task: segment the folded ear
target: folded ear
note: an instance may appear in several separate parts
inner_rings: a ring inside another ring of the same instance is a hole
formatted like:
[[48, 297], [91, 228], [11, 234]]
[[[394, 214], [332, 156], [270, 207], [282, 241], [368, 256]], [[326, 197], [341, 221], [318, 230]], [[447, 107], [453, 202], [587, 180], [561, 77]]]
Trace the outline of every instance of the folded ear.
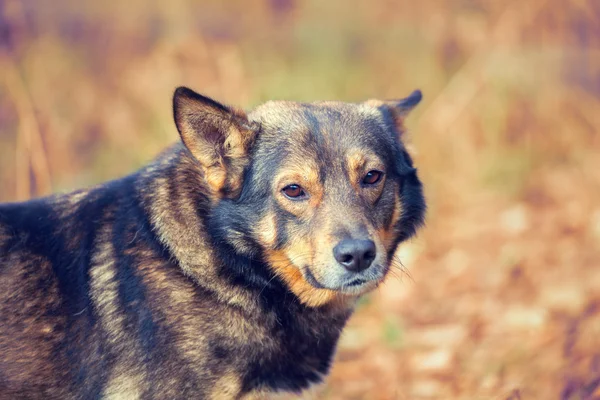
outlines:
[[257, 125], [249, 122], [246, 115], [243, 111], [228, 107], [184, 87], [179, 87], [175, 91], [173, 99], [173, 109], [175, 122], [181, 138], [186, 147], [202, 166], [207, 184], [215, 194], [234, 196], [240, 191], [244, 169], [249, 162], [249, 151], [259, 130]]
[[402, 134], [404, 130], [404, 120], [411, 110], [419, 104], [422, 99], [422, 95], [421, 91], [417, 89], [412, 92], [408, 97], [398, 100], [387, 100], [385, 101], [371, 100], [366, 103], [377, 107], [381, 107], [387, 111], [391, 117], [393, 123], [400, 134]]

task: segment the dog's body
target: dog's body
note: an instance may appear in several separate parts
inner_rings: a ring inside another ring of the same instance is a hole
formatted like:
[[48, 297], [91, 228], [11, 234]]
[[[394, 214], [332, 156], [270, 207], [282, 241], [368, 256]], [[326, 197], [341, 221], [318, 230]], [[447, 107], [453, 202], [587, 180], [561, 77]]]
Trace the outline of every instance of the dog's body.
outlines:
[[283, 102], [267, 103], [247, 116], [185, 89], [177, 90], [174, 101], [175, 119], [185, 146], [177, 144], [136, 174], [84, 191], [20, 203], [0, 205], [0, 398], [86, 399], [105, 398], [127, 399], [252, 398], [275, 392], [299, 392], [322, 379], [327, 372], [341, 331], [358, 296], [383, 281], [397, 245], [412, 235], [423, 220], [424, 206], [420, 183], [399, 138], [403, 116], [421, 99], [418, 93], [400, 102], [296, 104]]

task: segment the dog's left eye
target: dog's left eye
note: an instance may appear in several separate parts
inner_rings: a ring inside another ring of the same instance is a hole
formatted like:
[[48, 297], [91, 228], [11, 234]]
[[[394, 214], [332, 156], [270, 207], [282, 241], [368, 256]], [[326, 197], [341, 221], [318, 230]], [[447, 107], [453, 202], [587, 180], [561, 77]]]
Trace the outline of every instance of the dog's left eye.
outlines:
[[295, 184], [291, 184], [283, 188], [282, 191], [285, 195], [287, 197], [291, 199], [297, 200], [302, 198], [306, 196], [306, 194], [303, 189], [299, 185]]
[[363, 184], [370, 185], [372, 185], [378, 183], [381, 179], [383, 175], [383, 172], [375, 170], [372, 170], [367, 173], [363, 179]]

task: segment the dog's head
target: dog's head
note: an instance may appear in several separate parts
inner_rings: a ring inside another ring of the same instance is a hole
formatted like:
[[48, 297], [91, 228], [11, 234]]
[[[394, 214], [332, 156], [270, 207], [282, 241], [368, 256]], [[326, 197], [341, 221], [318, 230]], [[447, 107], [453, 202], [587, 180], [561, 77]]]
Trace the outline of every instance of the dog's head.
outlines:
[[401, 140], [404, 117], [422, 98], [418, 90], [399, 101], [370, 101], [355, 104], [338, 102], [301, 103], [278, 101], [265, 103], [248, 114], [225, 106], [185, 88], [178, 88], [174, 97], [175, 120], [183, 142], [204, 171], [204, 184], [213, 202], [211, 217], [217, 224], [217, 235], [240, 254], [264, 260], [270, 269], [305, 305], [316, 306], [327, 303], [338, 295], [359, 295], [376, 287], [386, 277], [397, 245], [413, 235], [424, 219], [425, 204], [416, 170]]

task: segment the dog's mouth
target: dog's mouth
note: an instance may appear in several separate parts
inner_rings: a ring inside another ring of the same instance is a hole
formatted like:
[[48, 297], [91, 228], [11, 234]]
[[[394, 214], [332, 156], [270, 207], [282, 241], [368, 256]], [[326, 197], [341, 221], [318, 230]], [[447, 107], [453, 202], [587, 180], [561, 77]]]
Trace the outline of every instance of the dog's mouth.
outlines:
[[306, 265], [302, 270], [303, 270], [303, 274], [308, 283], [314, 287], [318, 289], [322, 289], [327, 288], [319, 282], [311, 271]]
[[379, 273], [373, 273], [366, 276], [357, 277], [349, 281], [344, 283], [338, 291], [342, 292], [349, 294], [363, 294], [375, 288], [384, 280], [385, 274]]
[[368, 280], [364, 278], [357, 278], [350, 281], [350, 282], [345, 284], [344, 286], [351, 287], [359, 286], [369, 281], [370, 280]]
[[301, 269], [306, 281], [315, 288], [320, 289], [328, 289], [351, 295], [356, 295], [365, 293], [373, 289], [384, 280], [386, 268], [381, 268], [362, 275], [351, 277], [341, 282], [334, 287], [330, 285], [327, 285], [319, 281], [308, 266]]

